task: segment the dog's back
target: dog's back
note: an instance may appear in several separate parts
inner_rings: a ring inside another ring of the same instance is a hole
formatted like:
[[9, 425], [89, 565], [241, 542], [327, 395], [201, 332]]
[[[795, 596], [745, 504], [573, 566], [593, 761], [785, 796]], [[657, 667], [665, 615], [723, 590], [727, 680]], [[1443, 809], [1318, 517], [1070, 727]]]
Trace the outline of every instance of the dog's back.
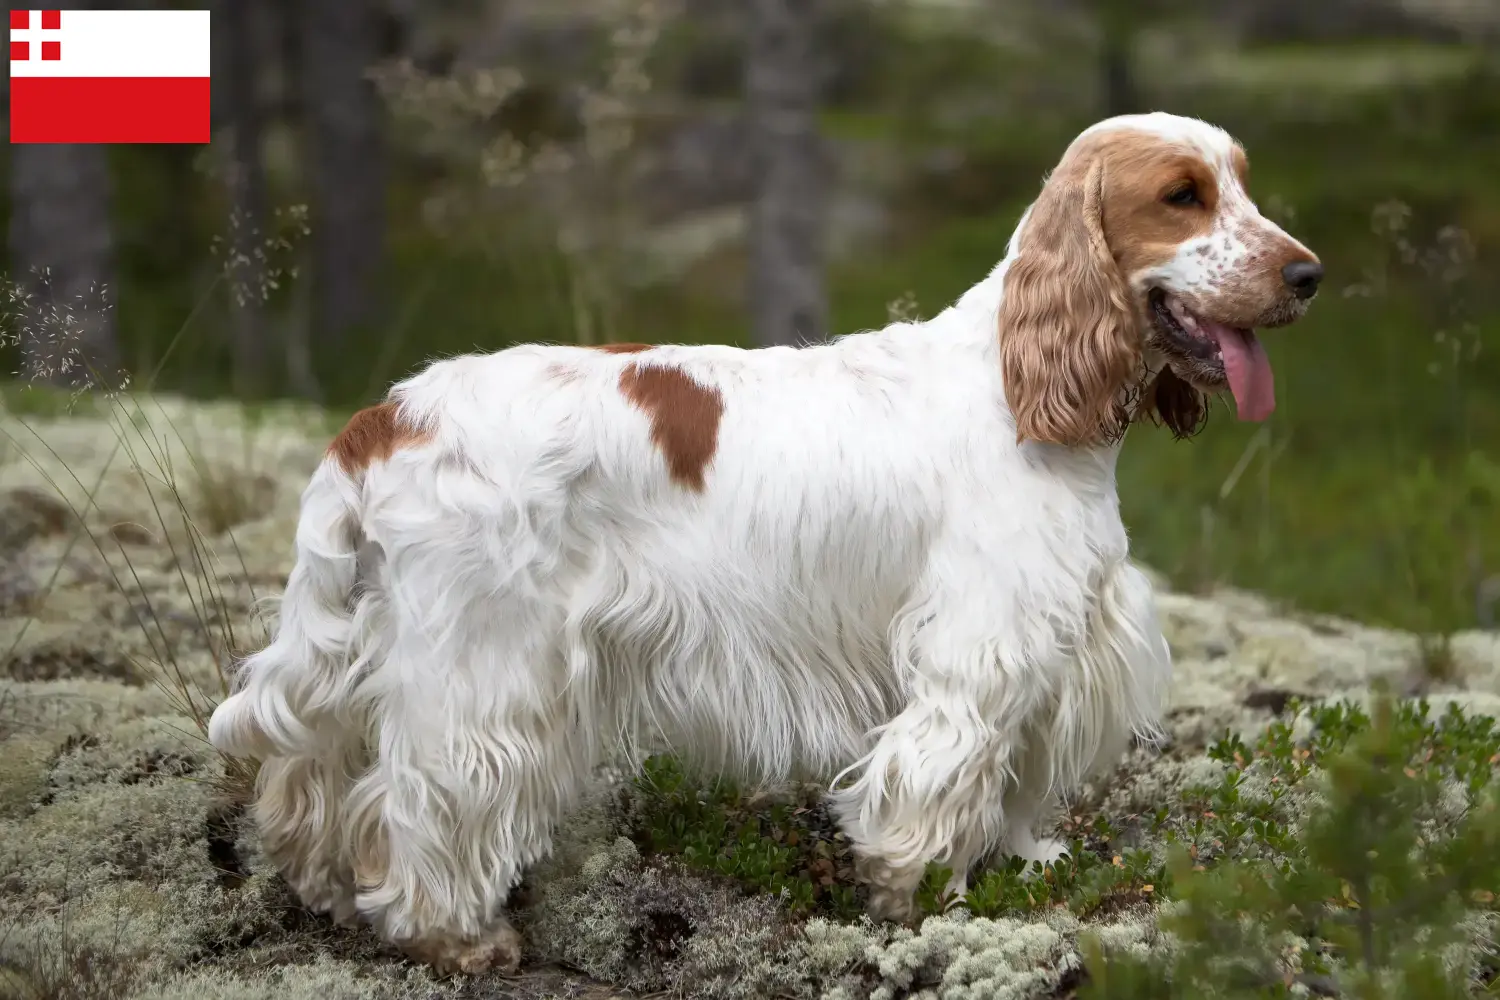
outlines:
[[[376, 718], [375, 702], [418, 680], [467, 692], [464, 713], [509, 712], [517, 696], [538, 702], [580, 696], [579, 740], [634, 735], [691, 749], [700, 763], [752, 778], [829, 772], [865, 752], [869, 731], [898, 709], [902, 685], [890, 648], [921, 598], [921, 564], [943, 506], [936, 496], [960, 459], [961, 437], [933, 429], [953, 423], [964, 386], [912, 385], [935, 345], [883, 335], [798, 352], [666, 347], [630, 351], [531, 346], [438, 362], [393, 390], [392, 400], [357, 417], [337, 439], [304, 497], [304, 528], [276, 642], [244, 665], [244, 688], [215, 714], [214, 740], [233, 753], [300, 753], [316, 741], [323, 709]], [[324, 624], [330, 641], [311, 642], [301, 629], [310, 620]], [[362, 546], [361, 580], [348, 576]]]

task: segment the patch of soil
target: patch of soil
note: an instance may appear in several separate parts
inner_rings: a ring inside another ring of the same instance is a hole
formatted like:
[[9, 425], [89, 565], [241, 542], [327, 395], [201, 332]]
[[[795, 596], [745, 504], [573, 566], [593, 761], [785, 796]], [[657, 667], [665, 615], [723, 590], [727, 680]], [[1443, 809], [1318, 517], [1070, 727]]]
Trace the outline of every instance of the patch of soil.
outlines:
[[219, 884], [226, 891], [235, 891], [248, 879], [249, 873], [240, 858], [236, 849], [239, 825], [245, 813], [245, 805], [231, 801], [210, 811], [205, 820], [205, 833], [206, 847], [210, 863], [216, 871]]
[[444, 1000], [631, 1000], [639, 995], [600, 982], [576, 970], [560, 965], [540, 965], [532, 967], [524, 967], [514, 976], [484, 975], [449, 983], [450, 992], [442, 994]]
[[64, 759], [75, 752], [93, 750], [101, 744], [98, 738], [89, 733], [76, 733], [67, 737], [52, 758], [48, 769], [49, 777], [47, 786], [36, 802], [36, 806], [40, 808], [52, 805], [56, 800], [56, 795], [61, 785], [56, 772], [57, 765]]
[[58, 751], [57, 759], [80, 750], [90, 750], [98, 748], [100, 743], [97, 737], [88, 733], [76, 733], [67, 737]]
[[33, 539], [62, 533], [72, 519], [72, 512], [60, 497], [36, 488], [23, 487], [6, 491], [0, 498], [0, 552], [13, 553], [25, 548]]
[[643, 922], [633, 928], [627, 945], [628, 953], [633, 956], [647, 956], [662, 964], [668, 963], [677, 956], [683, 941], [692, 936], [694, 929], [689, 921], [678, 913], [654, 911], [644, 914]]
[[1052, 1000], [1070, 1000], [1077, 997], [1080, 989], [1091, 981], [1087, 968], [1080, 964], [1064, 974], [1051, 995]]
[[134, 785], [148, 782], [154, 779], [182, 777], [192, 774], [197, 768], [196, 763], [186, 754], [173, 751], [151, 750], [137, 757], [128, 769], [121, 774], [120, 783], [126, 785]]
[[1105, 895], [1100, 901], [1087, 915], [1089, 921], [1102, 923], [1116, 920], [1132, 912], [1149, 913], [1153, 906], [1152, 895], [1129, 888], [1121, 888]]
[[25, 614], [34, 611], [38, 604], [39, 587], [37, 582], [19, 559], [6, 559], [0, 566], [0, 615]]
[[5, 661], [4, 671], [11, 679], [24, 682], [82, 678], [113, 680], [133, 687], [144, 686], [145, 680], [127, 659], [107, 652], [68, 647], [43, 647], [14, 654]]
[[[284, 882], [277, 880], [275, 890], [265, 904], [272, 919], [256, 922], [237, 937], [205, 940], [200, 958], [218, 968], [244, 975], [280, 966], [309, 963], [321, 956], [379, 965], [402, 961], [400, 954], [382, 942], [368, 926], [342, 927], [325, 915], [315, 913], [300, 905]], [[216, 829], [209, 842], [209, 855], [220, 871], [220, 884], [249, 877], [231, 844], [224, 846], [226, 813], [209, 816]]]
[[1284, 689], [1274, 688], [1253, 690], [1244, 697], [1242, 704], [1247, 708], [1258, 710], [1267, 710], [1278, 716], [1284, 714], [1290, 702], [1294, 699], [1305, 701], [1311, 700], [1307, 694]]

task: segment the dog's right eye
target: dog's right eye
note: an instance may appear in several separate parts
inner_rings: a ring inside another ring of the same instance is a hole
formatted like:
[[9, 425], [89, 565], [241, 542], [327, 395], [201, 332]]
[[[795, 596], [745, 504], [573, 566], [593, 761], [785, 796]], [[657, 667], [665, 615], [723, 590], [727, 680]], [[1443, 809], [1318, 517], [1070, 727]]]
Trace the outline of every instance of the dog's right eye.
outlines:
[[1190, 207], [1203, 204], [1198, 196], [1196, 185], [1190, 181], [1170, 189], [1161, 199], [1168, 204], [1180, 207]]

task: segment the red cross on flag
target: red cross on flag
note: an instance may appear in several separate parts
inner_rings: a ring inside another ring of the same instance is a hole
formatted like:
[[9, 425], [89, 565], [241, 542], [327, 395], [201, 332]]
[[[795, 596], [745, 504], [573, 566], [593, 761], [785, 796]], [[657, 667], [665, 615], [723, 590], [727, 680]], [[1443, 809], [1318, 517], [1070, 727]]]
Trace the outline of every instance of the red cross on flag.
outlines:
[[207, 143], [210, 138], [210, 12], [206, 10], [10, 10], [10, 142], [15, 143]]

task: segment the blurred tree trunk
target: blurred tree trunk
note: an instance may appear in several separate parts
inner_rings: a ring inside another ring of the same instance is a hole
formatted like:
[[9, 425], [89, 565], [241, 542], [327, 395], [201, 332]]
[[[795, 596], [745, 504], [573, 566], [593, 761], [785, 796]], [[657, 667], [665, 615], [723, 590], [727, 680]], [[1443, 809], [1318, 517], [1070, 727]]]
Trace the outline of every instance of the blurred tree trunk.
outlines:
[[1106, 38], [1102, 59], [1102, 84], [1104, 95], [1104, 117], [1110, 117], [1139, 111], [1129, 59], [1128, 38]]
[[385, 234], [385, 164], [382, 110], [376, 90], [366, 75], [379, 57], [380, 12], [377, 0], [300, 0], [293, 8], [300, 16], [301, 74], [308, 131], [314, 297], [313, 320], [314, 340], [339, 349], [349, 332], [376, 314], [372, 308]]
[[11, 146], [11, 217], [8, 236], [13, 280], [28, 299], [13, 306], [22, 339], [23, 374], [27, 379], [61, 386], [114, 388], [119, 358], [115, 311], [114, 245], [110, 214], [110, 181], [107, 146], [94, 144], [17, 144]]
[[1095, 0], [1100, 34], [1100, 77], [1103, 111], [1105, 117], [1138, 112], [1143, 110], [1139, 105], [1131, 62], [1134, 37], [1143, 5], [1126, 0]]
[[[302, 71], [304, 46], [300, 0], [277, 0], [256, 10], [265, 20], [263, 28], [270, 39], [266, 47], [274, 54], [275, 77], [269, 122], [273, 127], [307, 121], [303, 100]], [[311, 248], [303, 241], [295, 250], [295, 277], [291, 280], [288, 309], [277, 317], [278, 341], [284, 352], [284, 360], [290, 391], [299, 398], [323, 403], [324, 395], [314, 370], [311, 347], [312, 303], [311, 275], [314, 269]]]
[[824, 209], [827, 191], [825, 161], [816, 117], [822, 67], [810, 42], [820, 0], [751, 0], [746, 67], [746, 90], [756, 191], [750, 219], [748, 292], [753, 340], [760, 345], [791, 345], [825, 338], [828, 311], [823, 276]]
[[267, 391], [267, 350], [264, 305], [267, 276], [268, 209], [265, 171], [262, 159], [263, 114], [258, 85], [258, 69], [266, 60], [251, 0], [221, 0], [219, 12], [224, 28], [220, 36], [225, 68], [222, 109], [229, 141], [225, 175], [230, 207], [228, 259], [225, 270], [231, 297], [231, 346], [234, 392], [241, 398], [254, 398]]

